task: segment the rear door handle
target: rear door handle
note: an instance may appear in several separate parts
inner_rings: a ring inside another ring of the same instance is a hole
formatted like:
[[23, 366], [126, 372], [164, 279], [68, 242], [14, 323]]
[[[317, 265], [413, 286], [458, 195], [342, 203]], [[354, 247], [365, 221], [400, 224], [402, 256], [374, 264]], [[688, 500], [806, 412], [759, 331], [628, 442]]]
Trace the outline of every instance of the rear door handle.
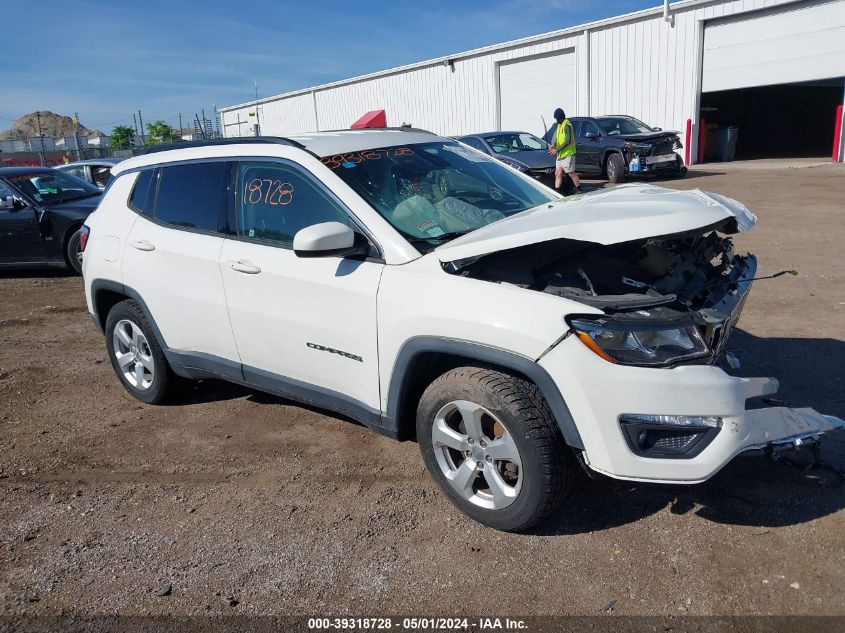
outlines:
[[145, 240], [139, 240], [130, 242], [131, 246], [139, 250], [148, 252], [155, 250], [155, 246], [149, 242]]
[[257, 274], [261, 272], [261, 268], [253, 264], [247, 260], [230, 260], [226, 263], [230, 269], [247, 274]]

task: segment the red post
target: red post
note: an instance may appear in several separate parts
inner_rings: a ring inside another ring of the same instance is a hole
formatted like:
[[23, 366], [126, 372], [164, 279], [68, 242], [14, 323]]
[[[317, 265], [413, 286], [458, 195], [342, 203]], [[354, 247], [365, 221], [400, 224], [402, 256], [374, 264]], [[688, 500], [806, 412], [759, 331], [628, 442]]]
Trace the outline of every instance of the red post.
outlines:
[[686, 130], [685, 149], [684, 164], [688, 166], [689, 165], [690, 153], [691, 134], [692, 124], [691, 119], [688, 119], [686, 123]]
[[704, 162], [704, 155], [706, 132], [706, 120], [702, 118], [700, 122], [698, 145], [698, 163], [700, 164]]
[[843, 105], [837, 105], [834, 129], [832, 160], [836, 163], [839, 159], [840, 147], [840, 143], [842, 131]]

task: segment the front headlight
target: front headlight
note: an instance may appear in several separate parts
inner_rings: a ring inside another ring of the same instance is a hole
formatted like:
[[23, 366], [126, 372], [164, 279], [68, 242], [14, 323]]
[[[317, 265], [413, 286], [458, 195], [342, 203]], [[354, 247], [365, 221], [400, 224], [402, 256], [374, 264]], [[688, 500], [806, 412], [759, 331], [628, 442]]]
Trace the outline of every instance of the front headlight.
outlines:
[[674, 322], [652, 323], [618, 320], [606, 317], [597, 319], [578, 317], [568, 321], [573, 331], [582, 342], [597, 355], [611, 362], [626, 365], [653, 366], [663, 366], [708, 356], [710, 352], [699, 331], [692, 322]]
[[625, 141], [623, 145], [626, 150], [640, 152], [646, 152], [652, 149], [652, 144], [644, 144], [636, 143], [629, 141]]

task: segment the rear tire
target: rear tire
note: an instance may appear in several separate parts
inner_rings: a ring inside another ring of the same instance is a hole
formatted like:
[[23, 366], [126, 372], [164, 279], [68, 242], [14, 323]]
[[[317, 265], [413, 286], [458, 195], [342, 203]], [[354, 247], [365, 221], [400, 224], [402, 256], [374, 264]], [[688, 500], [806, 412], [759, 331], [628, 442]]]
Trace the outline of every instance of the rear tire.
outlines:
[[499, 530], [518, 532], [529, 530], [545, 520], [560, 507], [571, 485], [573, 456], [566, 446], [549, 408], [536, 386], [526, 380], [497, 371], [479, 367], [462, 367], [447, 372], [431, 383], [422, 396], [417, 411], [417, 437], [427, 469], [449, 499], [463, 512], [480, 523]]
[[77, 274], [82, 275], [82, 267], [81, 236], [81, 232], [78, 228], [69, 236], [65, 249], [66, 262], [69, 268]]
[[625, 165], [622, 156], [617, 153], [612, 153], [608, 158], [606, 164], [606, 172], [609, 182], [614, 183], [619, 183], [624, 179], [625, 173]]
[[131, 300], [125, 300], [112, 307], [107, 317], [105, 329], [107, 349], [112, 366], [119, 379], [128, 392], [137, 399], [148, 404], [161, 404], [171, 399], [178, 390], [178, 378], [172, 371], [159, 344], [154, 331], [138, 304]]

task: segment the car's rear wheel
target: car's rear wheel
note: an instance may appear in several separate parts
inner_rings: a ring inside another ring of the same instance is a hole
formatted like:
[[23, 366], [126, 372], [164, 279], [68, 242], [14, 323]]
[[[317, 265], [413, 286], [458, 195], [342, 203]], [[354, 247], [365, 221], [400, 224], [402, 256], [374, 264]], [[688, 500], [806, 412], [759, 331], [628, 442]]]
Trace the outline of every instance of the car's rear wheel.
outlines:
[[81, 231], [76, 229], [68, 238], [65, 249], [65, 254], [66, 262], [69, 268], [78, 274], [82, 275], [82, 266]]
[[612, 153], [608, 158], [606, 164], [606, 172], [608, 180], [612, 183], [617, 183], [623, 180], [625, 172], [625, 167], [623, 157], [617, 153]]
[[526, 531], [538, 525], [560, 506], [569, 487], [573, 457], [566, 446], [549, 408], [536, 386], [523, 379], [490, 369], [475, 367], [460, 367], [439, 377], [425, 391], [418, 406], [417, 437], [427, 469], [450, 500], [467, 515], [488, 526], [507, 531]]
[[105, 330], [108, 354], [114, 370], [126, 390], [137, 399], [150, 404], [160, 404], [170, 399], [177, 389], [178, 377], [172, 372], [150, 324], [137, 303], [131, 300], [125, 300], [113, 306], [108, 315]]

